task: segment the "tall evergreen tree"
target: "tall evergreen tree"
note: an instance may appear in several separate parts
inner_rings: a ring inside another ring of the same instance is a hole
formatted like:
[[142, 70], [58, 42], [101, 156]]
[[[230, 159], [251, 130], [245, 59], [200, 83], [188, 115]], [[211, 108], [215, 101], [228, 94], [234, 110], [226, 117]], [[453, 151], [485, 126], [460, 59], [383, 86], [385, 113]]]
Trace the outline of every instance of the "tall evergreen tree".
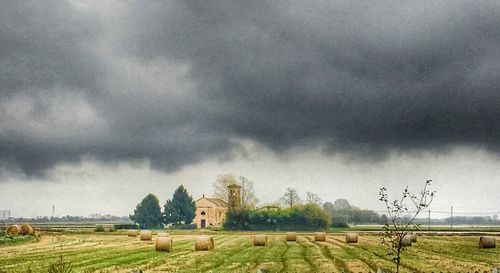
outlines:
[[134, 215], [130, 215], [130, 219], [139, 224], [143, 228], [152, 228], [159, 227], [162, 223], [162, 216], [161, 209], [158, 198], [152, 194], [148, 194], [137, 206], [134, 211]]
[[181, 223], [190, 224], [194, 218], [196, 209], [196, 205], [192, 197], [188, 193], [185, 187], [182, 185], [175, 190], [172, 200], [167, 200], [164, 206], [164, 224], [177, 223]]

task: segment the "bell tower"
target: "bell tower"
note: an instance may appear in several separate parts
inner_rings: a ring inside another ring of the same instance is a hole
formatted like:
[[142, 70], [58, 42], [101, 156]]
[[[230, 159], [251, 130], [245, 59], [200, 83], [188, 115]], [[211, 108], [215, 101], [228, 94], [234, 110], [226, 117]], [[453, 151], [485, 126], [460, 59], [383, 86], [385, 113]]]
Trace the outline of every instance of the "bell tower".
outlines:
[[229, 210], [231, 210], [237, 212], [241, 210], [241, 186], [240, 186], [236, 184], [232, 184], [228, 186], [228, 202]]

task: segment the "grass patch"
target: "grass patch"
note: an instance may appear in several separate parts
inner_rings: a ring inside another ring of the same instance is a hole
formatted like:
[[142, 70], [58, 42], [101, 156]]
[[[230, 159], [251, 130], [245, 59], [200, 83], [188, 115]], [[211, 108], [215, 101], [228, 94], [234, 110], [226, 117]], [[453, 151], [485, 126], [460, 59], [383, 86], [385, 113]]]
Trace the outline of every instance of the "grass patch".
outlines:
[[30, 235], [26, 235], [28, 236], [15, 236], [11, 237], [1, 236], [0, 239], [0, 247], [3, 246], [8, 246], [17, 245], [21, 244], [38, 242], [38, 238], [36, 236]]
[[[268, 233], [268, 244], [263, 247], [253, 247], [252, 242], [252, 234], [239, 232], [227, 233], [214, 233], [215, 249], [211, 251], [194, 252], [195, 233], [173, 234], [174, 247], [172, 253], [154, 252], [154, 241], [145, 242], [135, 238], [105, 232], [97, 234], [44, 234], [38, 243], [26, 244], [36, 239], [32, 236], [19, 236], [0, 246], [0, 268], [9, 273], [25, 273], [28, 266], [35, 272], [47, 272], [49, 266], [61, 256], [72, 265], [73, 273], [88, 272], [128, 272], [132, 269], [139, 268], [146, 272], [243, 272], [256, 272], [259, 267], [271, 272], [376, 272], [377, 268], [392, 268], [393, 264], [385, 254], [385, 250], [379, 243], [379, 236], [368, 235], [361, 236], [358, 244], [345, 244], [345, 236], [338, 234], [328, 234], [326, 242], [315, 242], [312, 233], [300, 233], [296, 242], [284, 242], [284, 233]], [[490, 271], [494, 267], [500, 267], [500, 249], [478, 249], [478, 236], [419, 236], [418, 241], [403, 255], [403, 272], [479, 272]]]

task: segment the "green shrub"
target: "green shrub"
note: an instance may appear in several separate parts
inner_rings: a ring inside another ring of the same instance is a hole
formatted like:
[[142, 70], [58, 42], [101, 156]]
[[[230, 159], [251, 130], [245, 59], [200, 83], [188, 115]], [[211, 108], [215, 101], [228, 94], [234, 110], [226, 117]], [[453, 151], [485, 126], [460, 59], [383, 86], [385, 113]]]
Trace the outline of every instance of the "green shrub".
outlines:
[[337, 228], [349, 228], [349, 225], [344, 221], [336, 221], [334, 220], [332, 224], [332, 227]]
[[96, 225], [96, 227], [94, 229], [95, 232], [103, 232], [105, 231], [105, 227], [104, 229], [103, 225]]
[[271, 211], [262, 210], [233, 212], [228, 212], [224, 226], [225, 229], [240, 230], [325, 230], [329, 225], [329, 217], [322, 209], [315, 205], [305, 205], [303, 206], [297, 206], [283, 210]]
[[138, 227], [138, 225], [134, 224], [115, 224], [114, 227], [115, 230], [120, 230], [137, 229]]

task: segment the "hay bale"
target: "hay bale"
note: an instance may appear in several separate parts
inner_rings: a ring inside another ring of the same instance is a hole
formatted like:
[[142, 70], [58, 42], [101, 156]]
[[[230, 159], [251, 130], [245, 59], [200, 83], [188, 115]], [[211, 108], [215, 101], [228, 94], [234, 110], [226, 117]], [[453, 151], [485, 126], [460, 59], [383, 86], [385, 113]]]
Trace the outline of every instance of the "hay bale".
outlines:
[[151, 241], [152, 239], [152, 231], [148, 230], [141, 230], [140, 233], [140, 240], [143, 241]]
[[411, 246], [412, 244], [412, 240], [411, 235], [406, 235], [402, 238], [401, 243], [401, 245], [404, 246]]
[[326, 233], [324, 232], [315, 232], [314, 235], [314, 240], [317, 241], [326, 241]]
[[23, 224], [22, 226], [21, 224], [20, 232], [18, 232], [22, 235], [33, 235], [35, 234], [35, 230], [32, 226], [27, 224]]
[[158, 232], [157, 237], [170, 237], [170, 234], [168, 233], [159, 233]]
[[30, 225], [30, 226], [32, 229], [31, 228], [32, 234], [29, 235], [35, 235], [36, 231], [36, 228], [34, 226]]
[[347, 233], [346, 236], [346, 243], [358, 243], [358, 234], [352, 233]]
[[19, 235], [20, 233], [21, 235], [21, 226], [19, 225], [10, 225], [6, 230], [6, 235], [10, 237]]
[[168, 237], [157, 237], [156, 239], [155, 246], [155, 250], [157, 251], [161, 251], [172, 252], [173, 242], [172, 243], [172, 238]]
[[285, 240], [288, 241], [296, 241], [297, 239], [297, 233], [295, 232], [286, 232], [285, 236]]
[[129, 231], [128, 229], [127, 236], [130, 237], [136, 237], [138, 235], [138, 231], [136, 230], [134, 230], [130, 229]]
[[479, 242], [479, 248], [496, 248], [496, 241], [495, 237], [489, 236], [481, 236]]
[[417, 234], [416, 233], [412, 233], [411, 235], [410, 233], [411, 242], [417, 242]]
[[204, 237], [197, 237], [195, 243], [195, 251], [209, 251], [214, 249], [214, 242], [212, 237], [210, 236], [206, 236]]
[[264, 234], [255, 234], [253, 237], [253, 245], [256, 246], [266, 246], [267, 242], [267, 236]]

